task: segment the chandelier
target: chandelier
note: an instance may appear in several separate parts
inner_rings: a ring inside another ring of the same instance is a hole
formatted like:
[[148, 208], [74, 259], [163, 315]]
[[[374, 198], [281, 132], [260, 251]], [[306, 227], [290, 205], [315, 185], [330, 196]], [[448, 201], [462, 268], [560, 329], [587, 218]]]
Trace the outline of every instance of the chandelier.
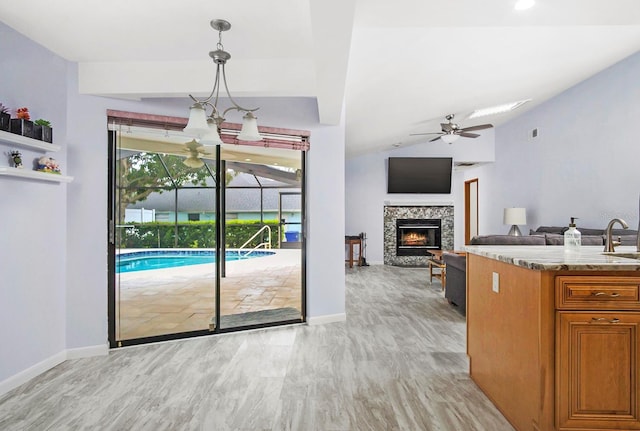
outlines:
[[[198, 139], [200, 143], [212, 145], [224, 143], [217, 132], [225, 120], [224, 116], [231, 110], [236, 110], [244, 113], [242, 127], [236, 139], [244, 141], [259, 141], [263, 139], [258, 130], [257, 119], [252, 113], [260, 108], [247, 109], [241, 106], [233, 99], [228, 89], [225, 68], [225, 64], [232, 57], [223, 47], [221, 38], [222, 32], [229, 30], [232, 26], [227, 20], [215, 19], [210, 22], [211, 27], [218, 31], [218, 38], [217, 49], [208, 53], [217, 67], [212, 90], [208, 97], [200, 100], [190, 94], [189, 96], [195, 103], [190, 107], [189, 120], [183, 132]], [[229, 101], [233, 105], [222, 112], [218, 106], [220, 87], [224, 86]]]

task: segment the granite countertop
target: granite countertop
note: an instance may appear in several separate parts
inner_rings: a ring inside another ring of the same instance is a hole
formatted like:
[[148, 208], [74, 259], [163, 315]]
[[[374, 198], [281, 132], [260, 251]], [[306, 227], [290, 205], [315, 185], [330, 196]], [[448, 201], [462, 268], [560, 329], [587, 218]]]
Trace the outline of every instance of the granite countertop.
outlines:
[[636, 246], [622, 246], [616, 247], [616, 254], [637, 254], [638, 259], [613, 255], [603, 255], [603, 246], [582, 246], [579, 253], [565, 253], [563, 246], [497, 246], [465, 246], [464, 250], [471, 254], [487, 257], [500, 261], [535, 270], [546, 270], [550, 271], [567, 270], [636, 271], [640, 271], [640, 254], [636, 250]]

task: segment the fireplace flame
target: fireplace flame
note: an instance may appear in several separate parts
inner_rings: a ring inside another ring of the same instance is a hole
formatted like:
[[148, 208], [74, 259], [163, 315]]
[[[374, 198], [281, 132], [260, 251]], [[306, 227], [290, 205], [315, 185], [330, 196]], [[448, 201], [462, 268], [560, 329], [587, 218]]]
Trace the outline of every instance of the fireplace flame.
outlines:
[[402, 236], [402, 245], [409, 246], [420, 246], [427, 245], [427, 235], [421, 234], [415, 232], [411, 232]]

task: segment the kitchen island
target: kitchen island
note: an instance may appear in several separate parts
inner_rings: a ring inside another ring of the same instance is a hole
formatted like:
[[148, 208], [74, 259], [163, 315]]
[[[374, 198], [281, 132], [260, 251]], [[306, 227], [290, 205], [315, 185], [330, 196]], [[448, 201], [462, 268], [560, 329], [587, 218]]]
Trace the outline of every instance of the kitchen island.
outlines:
[[556, 430], [640, 430], [640, 260], [631, 258], [636, 247], [618, 247], [617, 252], [630, 253], [625, 257], [603, 254], [603, 247], [582, 247], [579, 254], [565, 253], [562, 246], [467, 246], [467, 350], [472, 378], [517, 430], [551, 431]]

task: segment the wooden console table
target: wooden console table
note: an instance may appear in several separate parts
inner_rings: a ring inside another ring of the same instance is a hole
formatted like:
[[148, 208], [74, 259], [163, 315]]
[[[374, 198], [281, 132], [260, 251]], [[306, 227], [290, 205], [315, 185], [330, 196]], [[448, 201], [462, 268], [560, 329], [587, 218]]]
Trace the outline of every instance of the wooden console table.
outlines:
[[[348, 258], [345, 262], [349, 262], [349, 268], [352, 268], [354, 261], [358, 261], [357, 262], [358, 266], [362, 266], [362, 238], [359, 236], [345, 236], [345, 245], [349, 247]], [[357, 244], [358, 248], [358, 259], [354, 260], [354, 248]]]
[[[446, 282], [446, 275], [445, 264], [442, 258], [443, 250], [430, 250], [429, 252], [432, 257], [428, 260], [429, 276], [429, 282], [432, 283], [434, 277], [440, 280], [442, 285], [442, 290], [444, 290]], [[439, 269], [439, 272], [434, 272], [434, 268]]]

